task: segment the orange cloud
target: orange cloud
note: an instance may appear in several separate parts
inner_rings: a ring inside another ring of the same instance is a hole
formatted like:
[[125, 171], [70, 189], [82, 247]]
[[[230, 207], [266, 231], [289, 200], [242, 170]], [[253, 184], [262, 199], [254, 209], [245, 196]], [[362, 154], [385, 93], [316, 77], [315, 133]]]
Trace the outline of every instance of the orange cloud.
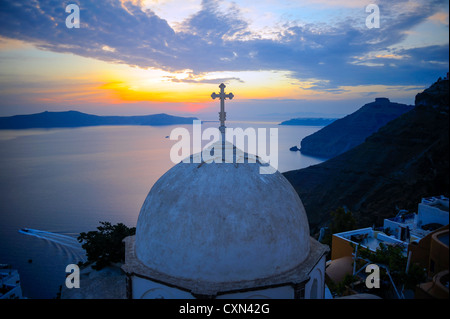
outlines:
[[435, 22], [441, 23], [445, 25], [449, 25], [449, 14], [445, 12], [438, 12], [428, 18], [428, 20]]

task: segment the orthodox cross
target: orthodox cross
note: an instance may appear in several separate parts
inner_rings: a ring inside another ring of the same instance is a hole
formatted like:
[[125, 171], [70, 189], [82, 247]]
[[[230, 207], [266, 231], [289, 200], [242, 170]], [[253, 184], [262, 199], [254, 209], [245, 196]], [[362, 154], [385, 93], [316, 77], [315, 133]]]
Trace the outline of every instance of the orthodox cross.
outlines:
[[221, 89], [219, 94], [213, 93], [211, 94], [212, 99], [220, 98], [221, 106], [219, 114], [220, 124], [220, 125], [219, 129], [224, 137], [225, 131], [226, 126], [225, 128], [226, 113], [224, 109], [225, 105], [225, 99], [228, 98], [231, 100], [234, 96], [232, 93], [227, 94], [226, 95], [224, 90], [226, 86], [223, 83], [219, 85], [220, 90]]

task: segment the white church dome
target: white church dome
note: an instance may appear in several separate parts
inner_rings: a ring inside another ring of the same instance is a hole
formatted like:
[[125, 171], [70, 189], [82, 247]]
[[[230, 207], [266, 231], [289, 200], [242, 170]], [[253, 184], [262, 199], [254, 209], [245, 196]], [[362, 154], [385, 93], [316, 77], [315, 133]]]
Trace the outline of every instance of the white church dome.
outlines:
[[154, 184], [141, 209], [136, 229], [135, 253], [137, 257], [146, 267], [175, 278], [214, 283], [229, 282], [271, 277], [295, 268], [307, 258], [310, 252], [310, 239], [308, 221], [302, 202], [288, 180], [278, 171], [272, 174], [260, 174], [261, 163], [179, 163], [169, 170]]

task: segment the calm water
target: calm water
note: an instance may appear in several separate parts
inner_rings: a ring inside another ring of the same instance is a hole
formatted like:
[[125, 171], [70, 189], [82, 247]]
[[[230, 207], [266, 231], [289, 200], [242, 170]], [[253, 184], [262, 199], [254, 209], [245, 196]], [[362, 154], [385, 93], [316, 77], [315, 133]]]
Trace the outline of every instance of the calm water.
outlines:
[[[166, 138], [175, 126], [154, 127], [126, 126], [105, 126], [68, 129], [0, 131], [0, 263], [7, 263], [19, 270], [24, 297], [33, 298], [54, 298], [64, 281], [66, 264], [79, 262], [83, 255], [75, 238], [80, 232], [95, 230], [100, 221], [121, 222], [131, 227], [135, 227], [141, 206], [150, 189], [159, 177], [174, 165], [169, 159], [170, 149], [176, 142]], [[300, 143], [302, 138], [317, 131], [321, 127], [289, 126], [279, 126], [274, 123], [226, 123], [231, 127], [277, 127], [279, 137], [279, 168], [281, 172], [302, 168], [322, 162], [323, 160], [302, 155], [298, 152], [290, 152], [289, 148]], [[217, 126], [217, 123], [206, 123], [201, 127]], [[28, 233], [19, 231], [23, 228], [31, 229]]]

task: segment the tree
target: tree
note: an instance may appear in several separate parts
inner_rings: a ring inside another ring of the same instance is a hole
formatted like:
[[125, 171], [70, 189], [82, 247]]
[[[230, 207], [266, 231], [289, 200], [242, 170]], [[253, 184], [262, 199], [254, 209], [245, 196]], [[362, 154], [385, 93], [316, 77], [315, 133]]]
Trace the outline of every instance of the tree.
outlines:
[[[426, 272], [417, 264], [411, 263], [407, 272], [406, 270], [407, 262], [407, 258], [403, 253], [403, 249], [401, 246], [391, 245], [386, 245], [381, 242], [375, 253], [367, 249], [358, 250], [359, 257], [369, 260], [373, 263], [380, 264], [387, 266], [396, 285], [404, 285], [404, 289], [414, 289], [416, 285], [422, 282], [426, 279]], [[382, 270], [381, 275], [387, 283], [388, 280], [387, 274]]]
[[328, 287], [333, 295], [339, 296], [339, 297], [344, 295], [344, 294], [350, 286], [354, 283], [358, 281], [358, 277], [351, 275], [353, 274], [346, 274], [344, 278], [341, 282], [337, 283], [331, 280], [327, 283]]
[[87, 264], [92, 264], [93, 269], [99, 270], [112, 263], [119, 262], [123, 262], [125, 258], [125, 249], [123, 241], [124, 238], [135, 234], [135, 227], [130, 228], [121, 223], [113, 225], [109, 222], [100, 222], [101, 226], [97, 227], [98, 231], [81, 232], [77, 240], [82, 244], [82, 248], [85, 249], [87, 257]]
[[328, 233], [322, 238], [321, 242], [330, 246], [331, 249], [332, 234], [338, 233], [355, 229], [356, 227], [356, 220], [353, 215], [351, 211], [346, 211], [342, 206], [333, 211], [330, 214], [332, 218], [328, 228]]
[[331, 211], [331, 215], [333, 218], [332, 222], [330, 226], [330, 229], [333, 234], [342, 232], [352, 230], [356, 228], [356, 221], [351, 211], [346, 211], [343, 207], [339, 207], [339, 208], [332, 212]]

